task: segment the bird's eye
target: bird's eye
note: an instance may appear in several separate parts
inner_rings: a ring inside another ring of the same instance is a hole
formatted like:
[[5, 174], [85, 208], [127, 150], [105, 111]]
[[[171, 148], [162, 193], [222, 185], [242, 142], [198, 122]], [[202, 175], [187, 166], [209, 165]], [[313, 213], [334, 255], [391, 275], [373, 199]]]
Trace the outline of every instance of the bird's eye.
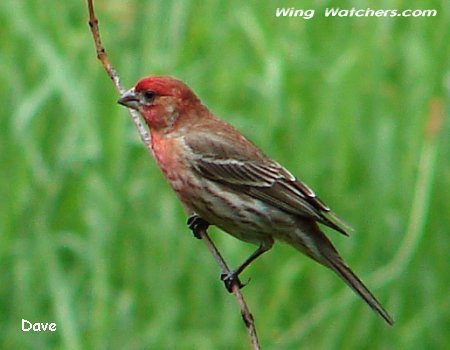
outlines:
[[156, 94], [155, 92], [150, 90], [147, 90], [142, 92], [142, 96], [144, 100], [145, 103], [148, 104], [152, 103], [156, 96]]

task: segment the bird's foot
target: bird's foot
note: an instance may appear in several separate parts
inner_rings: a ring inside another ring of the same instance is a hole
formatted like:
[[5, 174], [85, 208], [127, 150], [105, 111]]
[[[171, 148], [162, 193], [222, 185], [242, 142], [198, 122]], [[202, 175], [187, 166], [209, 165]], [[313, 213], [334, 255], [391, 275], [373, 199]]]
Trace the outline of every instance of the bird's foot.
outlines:
[[246, 286], [249, 282], [251, 280], [249, 280], [245, 283], [241, 282], [236, 271], [232, 271], [228, 273], [222, 273], [220, 277], [222, 281], [223, 281], [228, 292], [231, 293], [233, 292], [233, 285], [237, 285], [239, 289], [241, 289]]
[[197, 239], [201, 239], [202, 238], [199, 232], [203, 230], [205, 230], [209, 227], [209, 223], [196, 214], [193, 214], [188, 218], [187, 223], [188, 227], [191, 229], [194, 235]]

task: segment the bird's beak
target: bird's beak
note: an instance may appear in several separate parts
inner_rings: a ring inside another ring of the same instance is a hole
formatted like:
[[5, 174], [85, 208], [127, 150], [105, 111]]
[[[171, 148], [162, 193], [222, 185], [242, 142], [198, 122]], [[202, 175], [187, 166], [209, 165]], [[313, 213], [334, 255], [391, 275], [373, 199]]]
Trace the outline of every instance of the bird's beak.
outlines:
[[117, 101], [118, 103], [131, 109], [138, 110], [138, 109], [140, 105], [140, 101], [138, 97], [137, 97], [135, 93], [134, 88], [132, 88], [124, 93]]

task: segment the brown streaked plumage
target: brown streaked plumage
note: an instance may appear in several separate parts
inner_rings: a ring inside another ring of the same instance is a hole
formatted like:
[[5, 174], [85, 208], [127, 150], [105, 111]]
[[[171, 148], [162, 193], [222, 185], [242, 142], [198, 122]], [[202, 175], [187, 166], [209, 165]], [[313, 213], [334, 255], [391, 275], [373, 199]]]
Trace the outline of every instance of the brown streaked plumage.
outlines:
[[345, 263], [330, 241], [320, 229], [317, 223], [323, 224], [347, 236], [346, 227], [316, 195], [312, 190], [279, 164], [266, 156], [252, 143], [230, 125], [214, 116], [185, 84], [171, 77], [153, 76], [141, 80], [119, 99], [119, 103], [139, 111], [149, 127], [152, 139], [152, 150], [158, 165], [182, 202], [189, 215], [195, 215], [210, 224], [218, 227], [241, 240], [259, 245], [258, 249], [228, 277], [236, 278], [242, 270], [260, 255], [271, 248], [275, 240], [284, 241], [335, 272], [339, 276], [389, 324], [393, 325], [393, 320], [373, 295]]

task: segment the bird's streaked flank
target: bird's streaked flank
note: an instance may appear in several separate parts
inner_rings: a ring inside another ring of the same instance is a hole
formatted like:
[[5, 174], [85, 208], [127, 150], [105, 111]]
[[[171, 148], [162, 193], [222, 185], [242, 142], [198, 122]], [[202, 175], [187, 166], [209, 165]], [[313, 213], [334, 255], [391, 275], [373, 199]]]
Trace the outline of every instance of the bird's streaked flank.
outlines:
[[189, 87], [180, 81], [167, 76], [151, 76], [141, 80], [131, 89], [122, 95], [118, 102], [123, 105], [139, 111], [150, 129], [152, 151], [158, 165], [171, 186], [177, 194], [190, 218], [188, 222], [190, 227], [194, 229], [200, 225], [215, 225], [237, 238], [258, 245], [258, 249], [224, 280], [230, 285], [252, 261], [271, 248], [275, 240], [286, 242], [323, 265], [331, 269], [340, 277], [391, 326], [394, 322], [375, 297], [345, 263], [329, 240], [319, 228], [318, 223], [328, 226], [347, 236], [345, 226], [315, 194], [311, 189], [293, 176], [290, 172], [267, 156], [233, 127], [215, 116], [205, 107]]

